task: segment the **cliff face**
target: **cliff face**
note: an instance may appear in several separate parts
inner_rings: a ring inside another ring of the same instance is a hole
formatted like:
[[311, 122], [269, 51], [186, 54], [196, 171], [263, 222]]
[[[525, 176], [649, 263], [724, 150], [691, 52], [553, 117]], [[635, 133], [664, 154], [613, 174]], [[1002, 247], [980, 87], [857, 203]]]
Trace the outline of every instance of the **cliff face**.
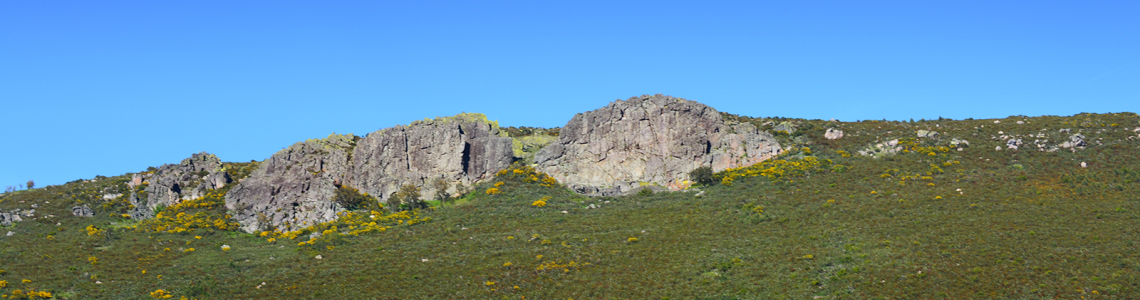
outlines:
[[758, 130], [750, 124], [727, 124], [715, 109], [696, 102], [668, 96], [656, 95], [630, 98], [624, 101], [616, 101], [603, 108], [575, 115], [561, 130], [559, 140], [537, 152], [535, 159], [538, 168], [580, 193], [593, 196], [625, 194], [644, 184], [661, 185], [674, 191], [688, 186], [688, 172], [701, 166], [708, 166], [718, 171], [733, 167], [750, 165], [776, 156], [782, 149], [770, 134]]
[[424, 200], [428, 200], [436, 193], [430, 182], [442, 177], [452, 184], [447, 193], [454, 193], [456, 183], [469, 185], [492, 176], [496, 172], [506, 168], [513, 160], [510, 138], [500, 136], [498, 128], [481, 114], [462, 114], [456, 116], [415, 122], [406, 126], [398, 126], [373, 132], [362, 139], [351, 136], [332, 136], [323, 140], [312, 140], [297, 144], [274, 155], [249, 177], [231, 190], [226, 196], [227, 208], [235, 212], [234, 217], [248, 233], [275, 227], [282, 229], [294, 229], [333, 220], [343, 208], [332, 201], [337, 185], [346, 185], [381, 199], [386, 199], [403, 184], [413, 184], [420, 187]]
[[285, 230], [296, 229], [323, 222], [334, 220], [337, 212], [344, 210], [331, 200], [336, 191], [336, 185], [343, 181], [350, 168], [349, 155], [356, 144], [358, 138], [352, 135], [334, 135], [324, 139], [313, 139], [297, 143], [275, 154], [263, 163], [260, 168], [229, 191], [225, 196], [227, 209], [233, 212], [233, 218], [240, 223], [243, 231], [250, 232], [276, 227]]
[[492, 176], [495, 172], [507, 168], [513, 159], [511, 138], [500, 136], [499, 130], [481, 114], [463, 114], [452, 117], [418, 121], [406, 126], [398, 126], [374, 132], [361, 141], [353, 153], [353, 167], [349, 184], [353, 187], [385, 200], [402, 185], [410, 183], [421, 187], [421, 194], [430, 197], [436, 193], [430, 182], [437, 178], [443, 178], [452, 184], [447, 193], [455, 193], [455, 184], [469, 185]]
[[[132, 181], [128, 184], [133, 189], [129, 200], [136, 208], [130, 212], [133, 219], [145, 219], [153, 216], [153, 210], [159, 206], [171, 206], [183, 200], [199, 198], [205, 195], [208, 190], [221, 188], [231, 181], [227, 173], [222, 170], [222, 163], [217, 156], [204, 152], [199, 152], [183, 160], [178, 164], [166, 164], [151, 172], [136, 174], [132, 176]], [[144, 182], [148, 183], [145, 189], [147, 199], [143, 199], [133, 192], [135, 186]]]

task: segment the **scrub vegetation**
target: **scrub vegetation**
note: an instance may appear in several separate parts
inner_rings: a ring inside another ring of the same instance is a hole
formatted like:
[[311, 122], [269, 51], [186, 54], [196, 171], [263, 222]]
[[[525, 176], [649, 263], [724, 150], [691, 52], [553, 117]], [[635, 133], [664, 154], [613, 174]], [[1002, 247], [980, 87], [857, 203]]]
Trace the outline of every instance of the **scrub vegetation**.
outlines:
[[[156, 219], [139, 222], [126, 218], [129, 174], [0, 194], [0, 212], [35, 208], [35, 216], [0, 229], [15, 235], [0, 238], [0, 291], [8, 300], [46, 296], [62, 299], [235, 299], [239, 298], [344, 299], [388, 298], [557, 299], [1016, 299], [1140, 298], [1140, 131], [1140, 118], [1132, 113], [971, 120], [872, 121], [846, 122], [725, 115], [771, 131], [772, 125], [789, 121], [797, 130], [776, 135], [787, 151], [775, 158], [753, 166], [716, 172], [701, 169], [697, 186], [687, 191], [646, 193], [620, 197], [587, 198], [573, 193], [542, 173], [518, 163], [445, 205], [391, 210], [372, 197], [344, 189], [338, 198], [353, 207], [337, 221], [291, 232], [240, 233], [227, 217], [221, 196], [229, 186], [167, 209]], [[237, 180], [257, 167], [253, 162], [226, 164]], [[75, 205], [89, 205], [96, 213], [90, 219], [71, 216]], [[1057, 147], [1080, 133], [1084, 147]], [[846, 133], [833, 141], [822, 137], [829, 127]], [[917, 130], [937, 131], [939, 136], [916, 137]], [[859, 153], [886, 143], [890, 151]]]

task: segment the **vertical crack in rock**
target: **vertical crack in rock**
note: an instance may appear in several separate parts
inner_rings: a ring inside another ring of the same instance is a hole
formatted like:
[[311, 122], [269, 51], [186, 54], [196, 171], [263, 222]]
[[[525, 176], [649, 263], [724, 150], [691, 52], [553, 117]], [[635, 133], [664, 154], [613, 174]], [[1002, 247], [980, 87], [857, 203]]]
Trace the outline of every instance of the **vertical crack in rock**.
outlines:
[[[331, 200], [335, 193], [337, 184], [347, 185], [384, 201], [403, 184], [413, 184], [421, 188], [421, 194], [430, 197], [436, 193], [430, 182], [436, 178], [443, 178], [453, 183], [446, 193], [454, 193], [456, 183], [470, 185], [493, 176], [495, 172], [507, 168], [514, 158], [511, 138], [501, 136], [497, 123], [488, 121], [483, 114], [466, 113], [450, 117], [428, 119], [373, 132], [361, 139], [350, 135], [332, 135], [328, 138], [298, 143], [275, 154], [248, 178], [232, 189], [226, 196], [227, 208], [234, 211], [234, 217], [246, 232], [275, 228], [288, 230], [334, 220], [343, 208]], [[264, 215], [259, 222], [258, 213]]]

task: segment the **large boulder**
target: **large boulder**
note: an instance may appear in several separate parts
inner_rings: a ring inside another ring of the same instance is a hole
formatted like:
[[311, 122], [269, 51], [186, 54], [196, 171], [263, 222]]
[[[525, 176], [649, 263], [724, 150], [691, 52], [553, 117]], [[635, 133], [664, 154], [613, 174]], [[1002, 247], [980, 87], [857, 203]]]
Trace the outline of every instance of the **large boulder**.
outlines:
[[620, 195], [630, 193], [645, 185], [659, 185], [675, 191], [689, 186], [688, 172], [702, 166], [709, 166], [715, 171], [751, 165], [775, 156], [782, 150], [773, 136], [747, 123], [727, 123], [715, 109], [697, 102], [668, 96], [657, 95], [636, 97], [623, 101], [616, 101], [603, 108], [575, 115], [560, 131], [559, 140], [540, 150], [535, 157], [537, 167], [577, 192], [592, 196]]
[[297, 143], [276, 153], [260, 165], [260, 168], [231, 189], [225, 196], [227, 210], [233, 211], [233, 218], [240, 223], [242, 231], [251, 232], [275, 227], [285, 230], [293, 230], [319, 223], [334, 220], [343, 208], [331, 200], [350, 168], [349, 156], [359, 137], [351, 135], [332, 135], [324, 139], [312, 139]]
[[[194, 199], [204, 196], [208, 190], [218, 189], [231, 181], [228, 174], [223, 170], [222, 162], [217, 156], [204, 152], [196, 153], [177, 164], [165, 164], [152, 171], [132, 175], [132, 181], [128, 183], [132, 191], [129, 199], [135, 207], [131, 212], [132, 217], [138, 219], [153, 217], [152, 211], [159, 206], [171, 206], [183, 200]], [[148, 185], [143, 189], [146, 193], [145, 199], [134, 192], [134, 187], [143, 183]]]
[[296, 144], [274, 155], [257, 170], [226, 194], [226, 204], [246, 232], [271, 229], [294, 230], [315, 224], [334, 220], [343, 208], [332, 200], [338, 186], [348, 186], [381, 199], [386, 199], [402, 185], [411, 184], [420, 187], [424, 201], [436, 195], [432, 182], [441, 177], [449, 183], [448, 193], [455, 193], [457, 184], [470, 185], [493, 176], [495, 172], [507, 168], [513, 160], [511, 139], [501, 135], [497, 125], [481, 114], [468, 113], [450, 117], [423, 120], [374, 132], [362, 138], [335, 135], [323, 140], [311, 140]]

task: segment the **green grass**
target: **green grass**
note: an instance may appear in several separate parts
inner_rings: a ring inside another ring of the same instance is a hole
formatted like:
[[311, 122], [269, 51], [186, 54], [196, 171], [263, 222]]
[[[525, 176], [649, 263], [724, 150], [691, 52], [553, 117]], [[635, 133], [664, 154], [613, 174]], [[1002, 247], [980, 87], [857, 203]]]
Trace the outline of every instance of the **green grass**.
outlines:
[[[431, 222], [394, 227], [382, 233], [343, 239], [334, 249], [296, 246], [298, 240], [268, 243], [263, 238], [236, 232], [198, 230], [187, 234], [135, 232], [101, 206], [93, 219], [70, 216], [70, 205], [82, 201], [103, 201], [85, 196], [122, 183], [120, 176], [0, 195], [0, 209], [6, 211], [38, 203], [36, 218], [0, 230], [18, 235], [0, 238], [1, 279], [10, 284], [0, 292], [31, 288], [77, 299], [100, 298], [144, 299], [160, 288], [179, 298], [397, 298], [614, 299], [803, 299], [818, 296], [839, 299], [971, 299], [1136, 298], [1140, 293], [1140, 231], [1140, 145], [1131, 129], [1140, 125], [1136, 114], [1084, 114], [1070, 117], [1006, 118], [999, 125], [990, 120], [837, 123], [815, 120], [795, 120], [802, 128], [780, 142], [809, 147], [814, 155], [848, 167], [844, 172], [822, 171], [773, 180], [763, 177], [738, 178], [731, 186], [702, 187], [706, 194], [698, 198], [694, 192], [668, 192], [608, 198], [586, 198], [562, 189], [506, 180], [499, 195], [484, 194], [494, 179], [454, 203], [422, 212]], [[836, 149], [854, 153], [863, 147], [895, 138], [914, 137], [914, 130], [929, 128], [941, 132], [942, 139], [921, 141], [921, 145], [944, 145], [951, 137], [967, 138], [972, 147], [931, 156], [911, 153], [876, 158], [838, 155]], [[1090, 146], [1086, 150], [1045, 152], [1025, 147], [1020, 151], [993, 150], [1005, 141], [989, 139], [991, 135], [1045, 133], [1055, 140], [1061, 127], [1082, 130]], [[840, 127], [847, 136], [838, 140], [822, 139], [823, 129]], [[88, 236], [84, 228], [90, 224], [107, 230], [105, 235]], [[930, 164], [959, 161], [929, 175]], [[927, 176], [931, 179], [900, 180], [905, 173]], [[533, 201], [549, 196], [546, 207], [532, 207]], [[559, 264], [559, 269], [538, 271], [538, 267]], [[747, 119], [761, 124], [770, 119]], [[602, 208], [585, 209], [590, 202]]]

